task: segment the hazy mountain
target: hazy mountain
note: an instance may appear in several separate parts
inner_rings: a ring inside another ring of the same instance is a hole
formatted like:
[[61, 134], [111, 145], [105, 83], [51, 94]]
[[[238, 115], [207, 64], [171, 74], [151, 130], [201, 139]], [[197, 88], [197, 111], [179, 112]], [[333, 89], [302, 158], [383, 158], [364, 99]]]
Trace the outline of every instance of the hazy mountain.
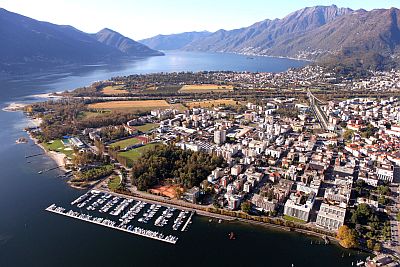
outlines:
[[159, 35], [149, 38], [138, 41], [143, 44], [144, 44], [153, 49], [162, 50], [176, 50], [180, 49], [189, 44], [195, 41], [201, 40], [201, 39], [210, 35], [212, 33], [205, 31], [200, 32], [187, 32], [178, 34], [166, 35]]
[[[110, 34], [115, 37], [104, 38], [105, 42], [100, 42], [90, 34], [81, 31], [71, 26], [59, 25], [39, 21], [14, 13], [8, 11], [4, 9], [0, 9], [0, 34], [1, 38], [0, 47], [0, 68], [5, 69], [19, 68], [23, 69], [25, 65], [34, 66], [55, 65], [81, 63], [98, 62], [110, 59], [116, 59], [131, 56], [147, 56], [158, 55], [161, 54], [116, 33]], [[100, 34], [100, 36], [107, 36], [107, 34]], [[120, 39], [120, 43], [113, 40]]]
[[140, 43], [126, 37], [115, 31], [106, 28], [93, 35], [96, 40], [108, 46], [113, 47], [126, 54], [134, 56], [158, 56], [163, 55], [163, 53], [152, 49], [143, 44]]

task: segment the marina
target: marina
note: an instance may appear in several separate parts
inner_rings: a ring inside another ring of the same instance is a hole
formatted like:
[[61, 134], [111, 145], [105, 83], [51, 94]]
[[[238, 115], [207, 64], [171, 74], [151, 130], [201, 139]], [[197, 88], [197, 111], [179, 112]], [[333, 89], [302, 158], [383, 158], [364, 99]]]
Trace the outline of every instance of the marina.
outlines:
[[[183, 233], [192, 222], [192, 218], [195, 213], [194, 211], [178, 210], [177, 208], [164, 206], [156, 204], [152, 204], [126, 197], [117, 196], [110, 193], [97, 190], [92, 190], [75, 199], [71, 203], [71, 209], [67, 209], [53, 204], [45, 209], [46, 211], [77, 219], [133, 234], [165, 242], [172, 244], [176, 244], [178, 237], [167, 231], [178, 231], [180, 228]], [[150, 223], [158, 228], [165, 228], [164, 233], [157, 230], [143, 228], [137, 225]], [[172, 226], [166, 227], [168, 225]]]
[[127, 228], [118, 226], [115, 226], [115, 222], [111, 220], [98, 217], [93, 217], [90, 215], [84, 214], [70, 210], [66, 212], [64, 208], [58, 207], [54, 204], [53, 204], [44, 210], [80, 220], [89, 222], [107, 227], [118, 230], [141, 236], [161, 241], [173, 244], [176, 244], [178, 237], [170, 235], [165, 236], [165, 235], [161, 233], [156, 231], [148, 230], [138, 227], [133, 227], [131, 226]]

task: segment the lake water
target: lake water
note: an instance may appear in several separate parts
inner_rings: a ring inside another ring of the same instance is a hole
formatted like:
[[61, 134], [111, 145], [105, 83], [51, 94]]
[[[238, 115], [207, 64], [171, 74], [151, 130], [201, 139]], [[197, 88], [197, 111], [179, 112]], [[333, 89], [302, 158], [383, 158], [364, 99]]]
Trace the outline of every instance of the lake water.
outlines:
[[[345, 250], [335, 245], [321, 245], [319, 239], [298, 234], [238, 223], [209, 223], [207, 218], [196, 216], [188, 232], [183, 235], [176, 245], [169, 244], [136, 236], [84, 222], [45, 212], [45, 208], [53, 203], [64, 206], [85, 192], [71, 188], [59, 176], [58, 170], [38, 175], [38, 171], [56, 165], [47, 156], [39, 156], [31, 159], [29, 164], [24, 156], [42, 152], [39, 148], [31, 144], [17, 145], [14, 141], [21, 136], [26, 136], [22, 129], [28, 122], [21, 113], [0, 111], [0, 208], [0, 266], [202, 266], [293, 266], [323, 266], [330, 267], [349, 266], [358, 259], [365, 259], [366, 255], [353, 251]], [[281, 71], [305, 63], [283, 59], [258, 58], [252, 59], [237, 55], [171, 52], [164, 57], [157, 57], [129, 63], [123, 66], [109, 66], [85, 67], [65, 73], [47, 75], [43, 73], [37, 76], [14, 77], [0, 82], [0, 108], [4, 107], [7, 103], [39, 100], [31, 95], [51, 91], [58, 91], [86, 85], [96, 80], [106, 79], [112, 76], [161, 71], [208, 70], [263, 71]], [[227, 234], [232, 231], [237, 234], [237, 239], [233, 241], [227, 238]]]

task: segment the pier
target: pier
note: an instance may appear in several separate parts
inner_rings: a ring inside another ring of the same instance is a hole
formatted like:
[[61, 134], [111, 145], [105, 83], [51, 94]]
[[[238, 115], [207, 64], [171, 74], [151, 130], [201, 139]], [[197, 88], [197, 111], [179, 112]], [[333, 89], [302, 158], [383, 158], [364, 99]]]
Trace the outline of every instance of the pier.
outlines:
[[36, 154], [30, 155], [25, 156], [25, 158], [30, 158], [42, 155], [44, 155], [44, 153], [40, 153]]
[[99, 218], [92, 218], [92, 216], [73, 211], [71, 210], [65, 213], [65, 209], [61, 207], [57, 207], [54, 203], [45, 209], [46, 211], [69, 217], [96, 224], [133, 234], [157, 240], [172, 244], [176, 244], [178, 237], [173, 236], [171, 235], [165, 236], [161, 233], [154, 231], [143, 229], [139, 227], [136, 227], [132, 229], [130, 228], [127, 229], [125, 228], [114, 226], [115, 222], [107, 219]]
[[50, 171], [57, 169], [63, 166], [58, 166], [51, 168], [42, 170], [37, 173], [40, 174]]
[[191, 222], [191, 220], [195, 212], [193, 211], [192, 211], [188, 219], [184, 225], [181, 230], [182, 232], [185, 231], [188, 226]]

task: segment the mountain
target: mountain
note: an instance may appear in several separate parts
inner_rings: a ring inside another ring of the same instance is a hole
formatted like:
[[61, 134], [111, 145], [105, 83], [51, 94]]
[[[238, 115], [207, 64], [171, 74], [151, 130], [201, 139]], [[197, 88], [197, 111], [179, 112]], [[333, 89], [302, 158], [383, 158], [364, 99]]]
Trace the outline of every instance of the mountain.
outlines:
[[114, 38], [101, 38], [101, 36], [107, 36], [107, 34], [98, 33], [99, 37], [81, 31], [71, 26], [61, 25], [56, 25], [51, 23], [39, 21], [8, 11], [4, 9], [0, 9], [0, 34], [1, 38], [0, 47], [0, 71], [18, 67], [22, 69], [28, 65], [32, 67], [39, 66], [55, 66], [64, 64], [89, 63], [134, 56], [148, 56], [159, 55], [161, 54], [116, 33], [110, 34]]
[[144, 44], [153, 49], [162, 50], [176, 50], [181, 49], [192, 42], [200, 40], [210, 35], [211, 33], [207, 31], [200, 32], [187, 32], [178, 34], [166, 35], [159, 35], [149, 38], [138, 41], [143, 44]]
[[150, 48], [145, 45], [128, 38], [115, 31], [106, 28], [93, 35], [96, 40], [108, 46], [113, 47], [117, 49], [123, 53], [133, 56], [158, 56], [165, 55], [161, 52], [157, 51]]
[[368, 66], [380, 68], [384, 65], [392, 66], [393, 60], [399, 61], [400, 55], [399, 51], [400, 37], [400, 14], [398, 9], [378, 9], [370, 11], [362, 10], [355, 10], [333, 6], [319, 6], [305, 8], [292, 13], [282, 19], [266, 20], [256, 23], [248, 27], [228, 31], [220, 30], [205, 37], [194, 41], [187, 45], [182, 49], [196, 51], [230, 52], [248, 54], [291, 57], [332, 63], [347, 62], [351, 64], [364, 64], [368, 61]]
[[221, 52], [234, 52], [272, 55], [287, 56], [293, 56], [292, 54], [288, 55], [279, 54], [273, 50], [277, 47], [281, 49], [283, 45], [290, 47], [290, 41], [296, 39], [306, 33], [319, 28], [324, 25], [333, 21], [338, 18], [347, 14], [351, 14], [353, 10], [346, 8], [340, 8], [334, 6], [319, 6], [301, 9], [290, 14], [282, 19], [269, 20], [265, 20], [244, 28], [228, 31], [224, 30], [220, 30], [209, 36], [203, 39], [188, 45], [185, 49], [190, 50], [210, 51]]

